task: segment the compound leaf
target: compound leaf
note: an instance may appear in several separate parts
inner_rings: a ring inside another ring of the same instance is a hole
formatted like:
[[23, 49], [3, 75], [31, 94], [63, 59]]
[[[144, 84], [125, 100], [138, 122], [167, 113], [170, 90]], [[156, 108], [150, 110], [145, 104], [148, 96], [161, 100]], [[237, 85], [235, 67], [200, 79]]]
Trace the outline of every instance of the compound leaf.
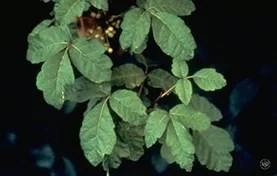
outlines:
[[60, 0], [59, 2], [55, 3], [54, 9], [55, 15], [55, 19], [62, 24], [67, 25], [75, 21], [76, 17], [80, 17], [85, 9], [86, 9], [86, 4], [85, 0]]
[[144, 133], [145, 133], [145, 143], [147, 148], [149, 148], [154, 144], [156, 143], [157, 139], [161, 137], [163, 134], [167, 126], [169, 119], [169, 115], [167, 111], [157, 109], [150, 113], [150, 114], [147, 120]]
[[174, 106], [169, 112], [171, 119], [178, 121], [184, 125], [185, 127], [190, 128], [194, 130], [201, 131], [207, 130], [210, 126], [210, 121], [208, 117], [203, 113], [196, 110], [192, 107], [187, 105], [181, 104]]
[[154, 69], [156, 70], [152, 70], [148, 75], [148, 85], [155, 88], [161, 88], [165, 90], [167, 90], [174, 86], [176, 84], [177, 80], [177, 79], [168, 72], [162, 69]]
[[65, 33], [61, 28], [55, 26], [51, 26], [42, 30], [37, 34], [34, 33], [33, 37], [29, 37], [29, 44], [27, 52], [27, 60], [28, 60], [32, 63], [38, 63], [43, 62], [52, 57], [66, 48], [69, 43], [70, 37], [70, 36]]
[[200, 88], [206, 91], [212, 91], [223, 88], [225, 85], [226, 87], [226, 81], [223, 76], [223, 75], [217, 72], [216, 71], [215, 69], [211, 68], [205, 68], [198, 71], [193, 75], [193, 79], [194, 81], [198, 86]]
[[104, 97], [109, 95], [111, 91], [111, 84], [106, 82], [104, 83], [94, 83], [90, 81], [84, 77], [79, 77], [81, 78], [76, 79], [73, 85], [66, 87], [65, 95], [65, 99], [68, 100], [75, 102], [79, 102], [79, 103], [92, 99]]
[[105, 10], [103, 11], [108, 11], [109, 5], [107, 0], [90, 0], [90, 2], [95, 8]]
[[65, 86], [70, 85], [74, 83], [74, 76], [73, 69], [69, 60], [67, 52], [63, 52], [65, 53], [60, 53], [50, 58], [42, 65], [42, 69], [41, 70], [37, 76], [36, 84], [38, 89], [42, 91], [43, 91], [43, 95], [46, 102], [51, 105], [58, 109], [61, 109], [63, 104], [65, 100], [64, 94], [65, 90]]
[[158, 12], [156, 13], [151, 13], [152, 15], [152, 23], [153, 35], [156, 42], [163, 52], [175, 59], [181, 59], [190, 60], [194, 55], [194, 49], [196, 48], [196, 44], [192, 35], [189, 28], [187, 27], [182, 19], [174, 15], [168, 13], [162, 12]]
[[135, 92], [128, 90], [121, 89], [123, 90], [118, 90], [114, 92], [109, 100], [111, 108], [126, 122], [128, 122], [131, 124], [136, 125], [145, 124], [147, 116], [146, 112], [146, 108], [145, 106]]
[[192, 95], [193, 90], [192, 89], [192, 85], [190, 81], [191, 80], [185, 79], [182, 79], [178, 80], [176, 84], [175, 91], [179, 98], [182, 102], [183, 103], [186, 105], [190, 102]]
[[112, 81], [115, 85], [120, 86], [124, 85], [125, 83], [126, 88], [131, 89], [132, 89], [138, 86], [144, 81], [146, 77], [142, 69], [139, 67], [133, 64], [126, 64], [122, 65], [113, 69], [112, 74]]
[[190, 0], [148, 0], [145, 5], [147, 7], [144, 7], [148, 10], [155, 12], [166, 12], [172, 14], [176, 14], [174, 15], [181, 16], [190, 15], [195, 9], [194, 3]]
[[191, 171], [194, 158], [195, 149], [193, 144], [192, 143], [192, 139], [189, 131], [185, 128], [186, 127], [177, 121], [173, 120], [169, 124], [167, 128], [166, 139], [166, 145], [171, 148], [171, 152], [174, 159], [180, 166], [182, 168], [186, 170], [187, 171]]
[[80, 138], [81, 146], [84, 152], [85, 156], [93, 166], [98, 165], [103, 160], [105, 155], [111, 154], [113, 150], [116, 143], [116, 135], [114, 129], [115, 126], [108, 108], [106, 101], [102, 101], [93, 108], [85, 115], [80, 131]]
[[193, 94], [189, 105], [193, 107], [195, 109], [203, 113], [205, 113], [212, 123], [214, 121], [219, 121], [222, 117], [222, 115], [219, 109], [214, 105], [205, 97], [201, 96], [197, 94]]
[[[129, 48], [130, 48], [131, 52], [140, 53], [143, 51], [144, 47], [143, 47], [148, 34], [150, 29], [150, 14], [146, 11], [143, 10], [139, 8], [134, 8], [130, 10], [124, 15], [124, 17], [121, 26], [122, 30], [123, 30], [121, 34], [119, 39], [121, 47], [125, 50]], [[140, 48], [142, 47], [143, 49]], [[140, 52], [135, 52], [138, 51]]]
[[112, 62], [108, 56], [103, 54], [106, 50], [102, 43], [99, 41], [95, 39], [91, 40], [83, 38], [77, 38], [73, 43], [69, 51], [71, 60], [74, 65], [78, 70], [81, 73], [88, 79], [93, 82], [99, 83], [107, 81], [110, 81], [111, 77], [111, 72]]
[[211, 126], [209, 129], [201, 132], [194, 132], [193, 135], [193, 140], [195, 147], [196, 151], [196, 155], [199, 161], [202, 165], [206, 165], [207, 168], [211, 170], [218, 171], [216, 172], [223, 171], [228, 172], [232, 164], [232, 157], [230, 153], [234, 149], [234, 145], [228, 132], [221, 128], [219, 128], [215, 126]]

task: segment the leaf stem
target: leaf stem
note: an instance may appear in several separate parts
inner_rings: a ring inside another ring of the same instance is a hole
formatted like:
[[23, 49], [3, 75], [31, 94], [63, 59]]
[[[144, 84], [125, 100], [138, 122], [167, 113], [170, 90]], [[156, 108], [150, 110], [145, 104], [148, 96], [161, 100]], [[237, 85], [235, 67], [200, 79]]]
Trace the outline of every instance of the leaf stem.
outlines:
[[161, 97], [161, 98], [165, 96], [166, 95], [168, 95], [176, 86], [176, 84], [162, 94]]
[[140, 86], [138, 93], [139, 98], [141, 96], [144, 85], [144, 80]]
[[104, 101], [100, 111], [100, 118], [102, 115], [103, 109], [105, 105], [106, 104], [107, 104], [108, 99], [109, 101], [110, 96], [107, 96]]
[[187, 76], [184, 78], [189, 79], [194, 78], [194, 76], [192, 74], [191, 76]]
[[170, 88], [163, 93], [160, 94], [157, 98], [154, 103], [155, 103], [160, 99], [164, 97], [165, 95], [169, 95], [171, 92], [176, 86], [176, 84]]
[[[144, 86], [145, 80], [141, 83], [138, 93], [139, 98], [140, 97]], [[144, 73], [146, 76], [148, 73], [148, 69], [147, 65]]]

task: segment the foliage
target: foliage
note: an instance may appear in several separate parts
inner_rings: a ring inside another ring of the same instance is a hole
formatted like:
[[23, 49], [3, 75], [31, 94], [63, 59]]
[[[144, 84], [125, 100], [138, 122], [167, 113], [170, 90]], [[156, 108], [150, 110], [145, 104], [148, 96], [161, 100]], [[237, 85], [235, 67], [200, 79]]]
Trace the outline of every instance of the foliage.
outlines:
[[[233, 143], [228, 133], [224, 129], [214, 126], [212, 122], [220, 120], [222, 116], [219, 110], [206, 98], [199, 95], [193, 87], [196, 86], [204, 91], [213, 91], [223, 88], [226, 84], [224, 77], [213, 68], [203, 68], [191, 74], [189, 64], [194, 55], [196, 44], [189, 28], [181, 17], [189, 15], [196, 9], [191, 0], [138, 0], [128, 9], [117, 15], [108, 13], [113, 3], [106, 0], [54, 0], [53, 18], [44, 20], [35, 27], [28, 37], [27, 59], [33, 64], [42, 64], [41, 70], [38, 74], [36, 84], [38, 89], [42, 91], [45, 101], [57, 109], [62, 109], [66, 100], [78, 103], [87, 103], [87, 109], [84, 113], [84, 118], [80, 131], [80, 142], [86, 158], [94, 167], [101, 163], [104, 169], [115, 168], [119, 167], [123, 158], [137, 161], [144, 153], [144, 149], [152, 147], [156, 142], [161, 144], [161, 155], [170, 163], [176, 163], [187, 171], [191, 171], [195, 157], [209, 169], [217, 171], [228, 171], [232, 163], [232, 157], [230, 153], [234, 148]], [[155, 42], [171, 61], [171, 69], [162, 68], [159, 64], [155, 64], [151, 59], [144, 56], [144, 52], [147, 47], [148, 41], [151, 34]], [[133, 61], [123, 60], [124, 64], [119, 62], [120, 56], [113, 50], [118, 48], [110, 42], [117, 39], [119, 43], [119, 53], [129, 54]], [[161, 105], [159, 100], [167, 96], [175, 97], [175, 104], [170, 108], [166, 108]], [[153, 98], [156, 91], [160, 91], [160, 96]]]

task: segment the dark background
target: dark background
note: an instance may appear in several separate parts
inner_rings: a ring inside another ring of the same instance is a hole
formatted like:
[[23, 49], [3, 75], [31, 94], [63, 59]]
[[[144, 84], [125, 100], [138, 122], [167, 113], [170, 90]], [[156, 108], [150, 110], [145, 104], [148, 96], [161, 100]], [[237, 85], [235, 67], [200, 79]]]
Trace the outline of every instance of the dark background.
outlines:
[[[224, 118], [218, 125], [225, 128], [231, 125], [236, 131], [236, 150], [232, 153], [234, 161], [229, 173], [219, 173], [211, 172], [196, 162], [191, 173], [186, 173], [175, 165], [170, 165], [162, 175], [170, 176], [189, 175], [207, 175], [211, 176], [218, 175], [277, 176], [277, 132], [276, 91], [277, 87], [276, 80], [276, 73], [277, 69], [276, 62], [276, 17], [273, 3], [269, 1], [260, 1], [256, 2], [248, 1], [206, 1], [194, 0], [197, 10], [190, 16], [185, 18], [187, 24], [191, 29], [198, 46], [193, 64], [197, 67], [214, 67], [225, 76], [228, 84], [224, 89], [208, 94], [213, 103], [222, 111]], [[36, 75], [40, 69], [40, 65], [33, 65], [26, 60], [27, 40], [27, 35], [39, 22], [47, 17], [52, 8], [52, 4], [45, 4], [38, 0], [25, 1], [2, 5], [8, 11], [1, 11], [2, 15], [1, 30], [2, 37], [1, 46], [1, 90], [0, 145], [0, 175], [13, 175], [20, 162], [33, 162], [27, 151], [45, 144], [50, 144], [58, 157], [65, 156], [72, 162], [79, 176], [94, 175], [105, 175], [101, 167], [92, 167], [84, 157], [79, 145], [78, 135], [82, 119], [80, 113], [85, 108], [80, 106], [72, 114], [66, 115], [61, 111], [56, 110], [45, 103], [41, 93], [35, 86]], [[255, 82], [258, 90], [253, 100], [234, 119], [228, 110], [230, 94], [236, 85], [245, 78]], [[157, 151], [154, 149], [147, 152], [145, 156], [138, 162], [124, 161], [123, 165], [110, 175], [156, 175], [151, 162], [151, 157]], [[271, 167], [265, 171], [260, 168], [259, 161], [264, 158], [271, 160]], [[27, 174], [40, 176], [36, 170], [29, 164]], [[117, 6], [128, 6], [127, 2], [117, 1]], [[10, 142], [9, 134], [15, 134], [15, 143]]]

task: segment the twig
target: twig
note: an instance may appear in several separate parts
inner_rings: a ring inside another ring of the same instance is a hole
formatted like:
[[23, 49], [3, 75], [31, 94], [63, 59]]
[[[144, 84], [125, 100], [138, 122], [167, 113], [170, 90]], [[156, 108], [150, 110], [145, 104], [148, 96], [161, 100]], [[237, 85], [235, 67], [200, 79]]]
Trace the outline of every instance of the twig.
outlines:
[[165, 95], [169, 95], [171, 92], [176, 86], [176, 84], [163, 93], [161, 92], [159, 96], [158, 96], [154, 102], [154, 104], [160, 99], [164, 97]]

